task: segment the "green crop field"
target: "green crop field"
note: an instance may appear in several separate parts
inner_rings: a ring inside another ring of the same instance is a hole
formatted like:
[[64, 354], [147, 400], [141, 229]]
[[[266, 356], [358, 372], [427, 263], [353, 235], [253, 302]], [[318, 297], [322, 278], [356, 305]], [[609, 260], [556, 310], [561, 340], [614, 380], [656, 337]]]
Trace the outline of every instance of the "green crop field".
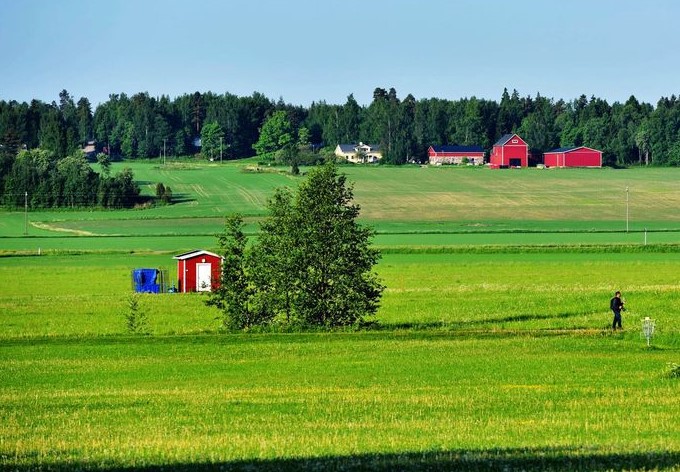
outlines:
[[[498, 244], [505, 245], [545, 244], [680, 244], [680, 170], [663, 168], [614, 170], [610, 169], [528, 169], [501, 171], [473, 168], [439, 168], [410, 166], [402, 168], [349, 166], [341, 169], [354, 184], [356, 201], [362, 206], [362, 221], [376, 230], [375, 245], [419, 247]], [[258, 219], [264, 215], [266, 202], [276, 187], [295, 187], [301, 178], [288, 175], [281, 169], [260, 168], [248, 161], [220, 165], [189, 162], [161, 164], [146, 162], [114, 165], [114, 172], [123, 165], [131, 165], [145, 195], [152, 195], [158, 181], [172, 187], [176, 204], [122, 211], [20, 211], [0, 213], [0, 251], [86, 250], [182, 250], [208, 246], [214, 242], [214, 234], [222, 229], [224, 216], [232, 211], [246, 215], [247, 231], [256, 232]]]
[[[677, 365], [680, 361], [680, 171], [673, 169], [603, 169], [490, 171], [486, 169], [346, 167], [366, 222], [376, 228], [375, 244], [384, 251], [376, 270], [387, 287], [372, 329], [311, 333], [266, 332], [222, 334], [216, 310], [205, 306], [203, 294], [140, 295], [139, 308], [148, 318], [148, 335], [128, 335], [125, 324], [133, 267], [162, 267], [175, 277], [173, 254], [195, 248], [214, 249], [224, 215], [234, 210], [245, 214], [254, 238], [267, 199], [276, 186], [295, 186], [300, 179], [276, 172], [245, 172], [243, 162], [219, 165], [133, 163], [134, 173], [148, 194], [160, 180], [181, 200], [172, 205], [123, 211], [22, 211], [0, 213], [0, 470], [602, 470], [680, 470], [680, 388]], [[611, 333], [608, 301], [615, 289], [622, 290], [628, 309], [623, 315], [624, 331]], [[649, 316], [658, 323], [650, 348], [641, 334], [642, 318]], [[626, 186], [630, 232], [626, 232]]]

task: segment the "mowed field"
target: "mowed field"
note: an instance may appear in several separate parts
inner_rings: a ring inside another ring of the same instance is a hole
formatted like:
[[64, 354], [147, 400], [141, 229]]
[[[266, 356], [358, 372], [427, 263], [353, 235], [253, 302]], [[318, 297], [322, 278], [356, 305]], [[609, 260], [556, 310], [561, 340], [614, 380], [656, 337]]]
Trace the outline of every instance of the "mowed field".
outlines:
[[[680, 169], [522, 169], [503, 171], [473, 168], [406, 167], [402, 168], [353, 166], [341, 168], [355, 187], [355, 198], [362, 208], [362, 221], [376, 229], [376, 246], [429, 246], [483, 244], [561, 244], [644, 243], [646, 230], [648, 243], [680, 243]], [[1, 250], [65, 249], [141, 249], [145, 250], [204, 247], [214, 241], [213, 235], [222, 229], [224, 215], [240, 211], [246, 218], [250, 231], [256, 231], [256, 223], [266, 212], [266, 203], [275, 188], [285, 186], [294, 188], [301, 179], [264, 167], [261, 172], [245, 171], [255, 163], [202, 164], [189, 162], [162, 164], [144, 162], [114, 165], [114, 172], [125, 164], [131, 166], [145, 194], [152, 195], [158, 182], [171, 187], [177, 204], [130, 211], [44, 211], [3, 213], [0, 222]], [[90, 240], [73, 239], [90, 235]], [[176, 236], [184, 238], [179, 245]]]
[[[224, 214], [236, 210], [246, 215], [253, 235], [269, 194], [280, 185], [295, 186], [300, 179], [273, 172], [243, 172], [243, 164], [213, 165], [136, 163], [132, 168], [148, 194], [160, 180], [182, 201], [172, 206], [124, 211], [28, 212], [28, 237], [23, 212], [1, 214], [0, 231], [0, 469], [7, 470], [482, 470], [680, 470], [680, 379], [671, 376], [671, 363], [680, 363], [680, 204], [679, 172], [675, 169], [490, 171], [486, 169], [344, 167], [363, 211], [363, 221], [379, 231], [374, 241], [384, 252], [376, 269], [387, 287], [372, 330], [323, 333], [221, 333], [216, 311], [205, 306], [202, 294], [141, 295], [140, 308], [149, 318], [149, 335], [128, 335], [124, 318], [131, 289], [130, 271], [136, 267], [164, 267], [175, 277], [173, 254], [196, 248], [214, 249]], [[615, 289], [625, 292], [624, 332], [611, 333], [608, 301]], [[657, 331], [649, 348], [639, 329], [645, 315], [656, 319]], [[627, 185], [630, 232], [625, 233]]]

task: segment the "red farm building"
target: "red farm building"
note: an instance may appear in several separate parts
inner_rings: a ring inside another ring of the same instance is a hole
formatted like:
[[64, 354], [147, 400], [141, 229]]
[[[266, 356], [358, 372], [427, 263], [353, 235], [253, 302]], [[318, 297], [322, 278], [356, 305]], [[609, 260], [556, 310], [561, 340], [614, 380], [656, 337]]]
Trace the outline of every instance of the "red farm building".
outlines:
[[484, 151], [481, 146], [452, 146], [447, 145], [443, 146], [430, 146], [428, 150], [429, 164], [433, 165], [452, 164], [462, 164], [464, 159], [467, 159], [467, 162], [476, 165], [482, 165], [484, 161]]
[[174, 257], [177, 261], [178, 292], [185, 293], [190, 292], [211, 291], [213, 287], [218, 286], [220, 277], [222, 257], [209, 251], [201, 250], [195, 250], [175, 256]]
[[564, 147], [552, 150], [544, 153], [544, 165], [548, 167], [602, 167], [602, 151], [595, 150], [584, 146], [578, 147]]
[[529, 152], [527, 143], [516, 134], [506, 134], [497, 141], [493, 146], [490, 158], [490, 165], [494, 168], [519, 167], [528, 167]]

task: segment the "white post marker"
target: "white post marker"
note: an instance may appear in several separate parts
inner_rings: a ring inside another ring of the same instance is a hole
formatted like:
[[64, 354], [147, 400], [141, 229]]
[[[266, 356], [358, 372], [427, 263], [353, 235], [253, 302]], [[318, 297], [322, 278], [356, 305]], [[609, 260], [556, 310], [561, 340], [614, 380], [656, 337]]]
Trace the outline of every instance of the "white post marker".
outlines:
[[649, 348], [651, 338], [654, 334], [655, 330], [655, 320], [650, 319], [649, 317], [645, 317], [642, 321], [642, 333], [647, 341], [647, 345]]

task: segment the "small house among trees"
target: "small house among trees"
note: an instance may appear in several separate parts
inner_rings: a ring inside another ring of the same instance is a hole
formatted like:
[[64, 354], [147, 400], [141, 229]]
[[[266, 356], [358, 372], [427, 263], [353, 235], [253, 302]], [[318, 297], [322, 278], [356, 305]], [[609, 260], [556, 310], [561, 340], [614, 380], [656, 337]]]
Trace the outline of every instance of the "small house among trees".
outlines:
[[335, 155], [340, 158], [346, 159], [348, 162], [359, 163], [375, 163], [382, 159], [382, 153], [379, 145], [365, 144], [361, 142], [358, 144], [337, 144], [335, 151]]
[[602, 167], [602, 151], [597, 150], [583, 146], [574, 146], [558, 148], [544, 153], [544, 165], [548, 167]]
[[447, 146], [429, 146], [428, 153], [429, 164], [433, 165], [452, 164], [464, 164], [468, 163], [481, 166], [484, 162], [484, 149], [480, 146]]
[[520, 137], [516, 134], [506, 134], [499, 139], [493, 146], [490, 158], [490, 164], [492, 168], [523, 167], [528, 167], [529, 150], [527, 143]]

